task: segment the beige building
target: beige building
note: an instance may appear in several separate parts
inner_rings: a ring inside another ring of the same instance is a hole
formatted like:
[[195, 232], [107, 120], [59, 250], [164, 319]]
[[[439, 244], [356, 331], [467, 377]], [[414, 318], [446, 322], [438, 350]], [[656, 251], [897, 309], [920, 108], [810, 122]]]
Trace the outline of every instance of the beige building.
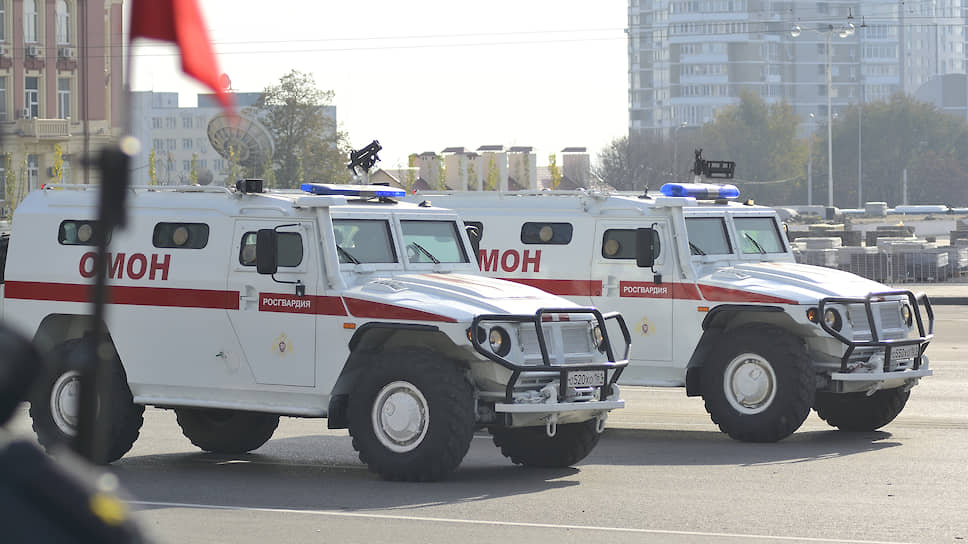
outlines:
[[122, 0], [0, 0], [0, 154], [0, 198], [9, 199], [4, 208], [22, 199], [26, 192], [47, 183], [89, 183], [97, 181], [96, 172], [81, 167], [81, 157], [91, 154], [120, 136], [123, 118], [122, 15]]

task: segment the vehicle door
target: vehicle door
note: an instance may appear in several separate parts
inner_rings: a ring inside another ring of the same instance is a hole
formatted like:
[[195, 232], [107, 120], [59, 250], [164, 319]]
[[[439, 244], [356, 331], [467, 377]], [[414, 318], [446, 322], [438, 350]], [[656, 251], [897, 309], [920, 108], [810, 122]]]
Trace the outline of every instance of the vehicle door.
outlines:
[[[241, 343], [245, 359], [252, 371], [256, 383], [314, 387], [316, 366], [315, 301], [319, 284], [318, 245], [309, 242], [316, 238], [312, 222], [294, 222], [290, 220], [246, 220], [236, 221], [233, 250], [229, 278], [229, 291], [239, 291], [239, 310], [229, 310], [230, 320]], [[256, 267], [256, 240], [259, 229], [274, 229], [278, 234], [278, 272], [273, 275], [258, 273]]]
[[[592, 279], [601, 281], [601, 296], [592, 296], [591, 303], [604, 311], [620, 311], [628, 325], [632, 336], [632, 357], [633, 367], [637, 364], [665, 366], [673, 357], [673, 285], [676, 280], [674, 272], [675, 259], [668, 221], [664, 219], [637, 218], [633, 221], [601, 221], [597, 224], [592, 264]], [[656, 260], [653, 268], [639, 268], [636, 263], [635, 244], [637, 228], [649, 228], [655, 229], [657, 238]], [[623, 378], [633, 377], [638, 371], [630, 366]]]

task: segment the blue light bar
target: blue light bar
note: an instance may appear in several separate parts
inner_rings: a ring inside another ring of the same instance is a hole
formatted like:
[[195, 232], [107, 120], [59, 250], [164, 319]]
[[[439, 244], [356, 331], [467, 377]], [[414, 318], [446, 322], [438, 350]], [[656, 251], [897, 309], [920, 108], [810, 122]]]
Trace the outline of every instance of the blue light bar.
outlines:
[[664, 196], [677, 197], [691, 197], [704, 200], [719, 199], [731, 199], [739, 197], [739, 192], [737, 187], [730, 184], [722, 185], [695, 183], [667, 183], [661, 186], [660, 191]]
[[406, 195], [406, 191], [381, 185], [355, 185], [312, 183], [303, 183], [300, 190], [316, 195], [338, 195], [364, 198], [401, 198]]

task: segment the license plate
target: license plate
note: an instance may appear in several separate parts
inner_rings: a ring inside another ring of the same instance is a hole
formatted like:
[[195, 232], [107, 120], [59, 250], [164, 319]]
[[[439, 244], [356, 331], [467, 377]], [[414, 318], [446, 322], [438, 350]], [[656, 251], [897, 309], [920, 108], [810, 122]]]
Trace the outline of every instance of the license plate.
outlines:
[[587, 371], [572, 371], [567, 374], [567, 387], [586, 387], [601, 386], [605, 384], [605, 370], [589, 370]]
[[916, 344], [897, 346], [891, 348], [891, 360], [912, 359], [918, 355], [920, 347]]

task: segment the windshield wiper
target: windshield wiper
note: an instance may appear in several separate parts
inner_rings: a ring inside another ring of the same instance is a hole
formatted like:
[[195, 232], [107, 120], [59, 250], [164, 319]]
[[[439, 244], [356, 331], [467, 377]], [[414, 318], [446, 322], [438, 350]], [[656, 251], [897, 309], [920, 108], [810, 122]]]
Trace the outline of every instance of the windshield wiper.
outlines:
[[688, 242], [690, 248], [693, 254], [698, 255], [706, 255], [706, 253], [700, 248], [690, 241], [691, 242]]
[[417, 249], [427, 257], [435, 264], [440, 264], [440, 261], [430, 252], [422, 246], [415, 242], [411, 242], [410, 245]]
[[349, 261], [353, 264], [361, 264], [361, 262], [355, 257], [338, 244], [336, 246], [339, 253]]
[[744, 237], [750, 241], [761, 254], [766, 254], [767, 252], [748, 232], [744, 232]]

